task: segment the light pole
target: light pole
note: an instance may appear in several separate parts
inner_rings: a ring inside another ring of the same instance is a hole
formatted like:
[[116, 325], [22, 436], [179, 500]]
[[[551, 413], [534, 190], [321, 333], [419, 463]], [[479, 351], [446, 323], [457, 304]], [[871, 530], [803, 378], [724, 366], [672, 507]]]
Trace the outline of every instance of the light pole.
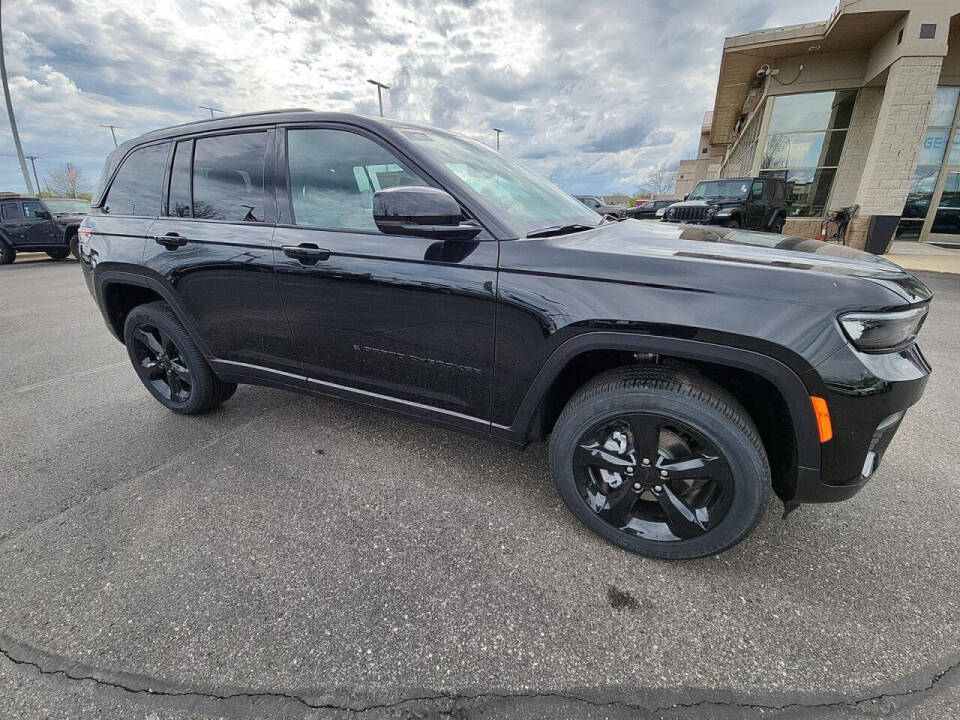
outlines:
[[33, 171], [34, 179], [35, 180], [38, 194], [40, 193], [40, 185], [35, 164], [35, 160], [40, 158], [40, 156], [32, 155], [28, 155], [24, 157], [29, 160], [30, 160]]
[[101, 124], [98, 126], [102, 127], [109, 128], [111, 131], [114, 143], [117, 148], [118, 143], [115, 132], [116, 129], [123, 129], [118, 126], [107, 124]]
[[215, 118], [214, 117], [214, 112], [226, 112], [223, 110], [215, 107], [209, 106], [199, 105], [200, 108], [209, 110], [211, 119]]
[[378, 95], [379, 111], [380, 117], [383, 117], [382, 90], [385, 89], [390, 89], [390, 86], [368, 78], [367, 82], [376, 86]]
[[492, 128], [496, 133], [496, 148], [499, 153], [500, 150], [500, 137], [504, 130], [497, 128]]
[[[0, 25], [0, 80], [2, 80], [2, 84], [6, 107], [17, 154], [27, 191], [29, 195], [33, 195], [34, 191], [25, 160], [14, 116], [7, 78], [2, 41], [2, 25]], [[0, 14], [2, 14], [2, 9], [0, 9]]]

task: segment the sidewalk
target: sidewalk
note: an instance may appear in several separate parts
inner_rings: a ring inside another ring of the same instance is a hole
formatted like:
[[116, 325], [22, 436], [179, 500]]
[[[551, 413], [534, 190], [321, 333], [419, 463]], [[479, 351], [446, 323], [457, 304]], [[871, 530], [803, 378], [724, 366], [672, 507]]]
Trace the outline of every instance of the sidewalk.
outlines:
[[895, 241], [892, 246], [890, 252], [883, 257], [908, 270], [916, 270], [960, 274], [960, 249], [949, 249], [914, 241]]

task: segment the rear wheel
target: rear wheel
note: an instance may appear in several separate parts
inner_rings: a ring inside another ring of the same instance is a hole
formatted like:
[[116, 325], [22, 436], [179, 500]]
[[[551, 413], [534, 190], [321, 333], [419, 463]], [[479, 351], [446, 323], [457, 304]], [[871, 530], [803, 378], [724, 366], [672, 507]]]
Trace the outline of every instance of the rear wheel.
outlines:
[[69, 251], [76, 259], [80, 259], [79, 253], [78, 240], [78, 234], [74, 233], [69, 241]]
[[611, 371], [590, 382], [572, 398], [558, 420], [550, 439], [550, 461], [556, 487], [569, 509], [596, 534], [632, 552], [665, 559], [696, 558], [721, 552], [742, 540], [760, 521], [768, 503], [771, 486], [767, 457], [755, 427], [738, 402], [717, 385], [699, 376], [674, 369], [633, 367]]
[[10, 264], [14, 262], [16, 255], [16, 251], [4, 240], [0, 239], [0, 265]]
[[47, 251], [47, 255], [51, 258], [55, 260], [60, 260], [66, 258], [70, 252], [68, 248], [67, 248], [50, 251]]
[[225, 383], [216, 377], [200, 351], [180, 321], [165, 303], [157, 302], [135, 307], [125, 320], [124, 337], [129, 357], [142, 383], [159, 402], [172, 411], [183, 414], [199, 414], [210, 410], [231, 396], [236, 387], [233, 383]]

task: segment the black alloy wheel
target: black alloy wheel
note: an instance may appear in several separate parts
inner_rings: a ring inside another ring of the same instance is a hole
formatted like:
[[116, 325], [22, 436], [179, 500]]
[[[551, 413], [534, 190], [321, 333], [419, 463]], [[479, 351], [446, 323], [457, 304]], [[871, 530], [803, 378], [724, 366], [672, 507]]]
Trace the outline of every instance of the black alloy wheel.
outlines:
[[759, 433], [746, 411], [726, 390], [697, 372], [696, 368], [672, 364], [627, 366], [608, 371], [588, 382], [571, 398], [555, 424], [549, 440], [550, 466], [558, 492], [570, 511], [594, 533], [631, 552], [663, 559], [690, 559], [725, 551], [746, 537], [764, 515], [772, 491], [769, 464]]
[[729, 510], [734, 489], [729, 465], [718, 449], [696, 430], [675, 420], [648, 413], [633, 413], [602, 421], [580, 436], [574, 456], [574, 472], [581, 497], [600, 519], [622, 532], [639, 537], [659, 541], [688, 540], [703, 535], [719, 524]]
[[69, 251], [76, 259], [80, 260], [79, 247], [79, 238], [77, 233], [74, 233], [69, 241]]
[[172, 309], [163, 302], [154, 302], [136, 307], [127, 315], [124, 325], [124, 340], [130, 359], [139, 378], [150, 393], [168, 409], [181, 414], [199, 414], [210, 410], [231, 397], [236, 389], [236, 384], [223, 381], [216, 376], [197, 345]]
[[146, 321], [137, 325], [132, 335], [133, 341], [132, 353], [135, 358], [137, 371], [143, 381], [152, 385], [162, 397], [176, 403], [186, 403], [189, 399], [194, 383], [189, 369], [182, 358], [181, 352], [174, 341], [160, 329]]

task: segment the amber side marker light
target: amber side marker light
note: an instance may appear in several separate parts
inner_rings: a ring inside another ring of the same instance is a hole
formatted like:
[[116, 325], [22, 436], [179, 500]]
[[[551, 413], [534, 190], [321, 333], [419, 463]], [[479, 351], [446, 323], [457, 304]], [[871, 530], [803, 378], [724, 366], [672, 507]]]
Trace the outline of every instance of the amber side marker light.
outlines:
[[832, 426], [828, 408], [826, 401], [822, 397], [810, 396], [811, 401], [818, 428], [820, 442], [824, 443], [832, 439], [833, 435]]

